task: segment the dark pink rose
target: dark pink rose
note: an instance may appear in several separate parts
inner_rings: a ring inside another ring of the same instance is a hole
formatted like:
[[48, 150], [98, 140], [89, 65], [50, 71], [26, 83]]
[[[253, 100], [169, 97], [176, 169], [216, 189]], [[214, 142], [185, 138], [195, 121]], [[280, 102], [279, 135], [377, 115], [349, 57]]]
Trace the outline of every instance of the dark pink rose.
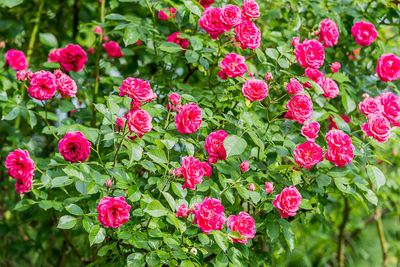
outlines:
[[23, 51], [22, 51], [11, 49], [6, 52], [5, 57], [6, 62], [6, 66], [8, 65], [15, 70], [26, 70], [28, 67], [28, 63], [25, 55]]
[[117, 117], [116, 121], [115, 125], [116, 123], [115, 131], [118, 132], [123, 132], [123, 131], [125, 127], [125, 122], [122, 118], [118, 118]]
[[181, 171], [185, 179], [185, 184], [181, 187], [184, 189], [186, 188], [194, 190], [196, 189], [196, 184], [200, 184], [203, 182], [204, 170], [202, 162], [198, 159], [197, 159], [192, 156], [186, 156], [188, 157], [183, 157], [182, 160], [181, 164], [182, 168]]
[[249, 169], [249, 161], [244, 161], [240, 164], [240, 168], [243, 173], [247, 172]]
[[[305, 74], [302, 76], [306, 76], [313, 81], [318, 84], [322, 88], [324, 84], [325, 80], [325, 75], [317, 69], [308, 68], [305, 70]], [[312, 86], [310, 82], [306, 82], [302, 85], [307, 88], [312, 88]]]
[[385, 117], [379, 114], [372, 114], [368, 116], [368, 123], [366, 123], [362, 125], [362, 129], [366, 134], [368, 136], [372, 137], [380, 143], [385, 142], [390, 138], [390, 134], [391, 130], [390, 123]]
[[323, 160], [323, 152], [322, 148], [312, 141], [305, 141], [307, 142], [301, 144], [297, 146], [294, 152], [294, 156], [295, 162], [299, 164], [300, 167], [304, 167], [308, 169], [309, 169], [314, 165]]
[[220, 70], [218, 73], [218, 77], [223, 80], [226, 80], [228, 76], [223, 70]]
[[87, 55], [85, 51], [78, 45], [68, 44], [65, 48], [60, 51], [60, 61], [61, 69], [65, 71], [76, 71], [74, 72], [80, 71], [83, 69], [87, 61]]
[[236, 239], [231, 237], [232, 241], [236, 244], [238, 242], [242, 244], [246, 244], [250, 239], [254, 238], [256, 231], [255, 226], [255, 222], [254, 218], [249, 215], [248, 213], [244, 212], [239, 212], [238, 216], [233, 215], [229, 216], [227, 221], [227, 225], [231, 230], [239, 233], [243, 238], [241, 239]]
[[199, 129], [202, 122], [202, 120], [201, 116], [202, 112], [200, 108], [197, 104], [193, 103], [189, 103], [187, 104], [182, 106], [179, 111], [175, 118], [175, 124], [177, 129], [180, 133], [187, 134], [191, 134], [195, 132]]
[[77, 91], [77, 87], [76, 83], [71, 77], [66, 74], [62, 74], [61, 77], [56, 80], [57, 82], [58, 89], [60, 93], [63, 98], [67, 96], [72, 97], [74, 97]]
[[94, 32], [95, 34], [100, 35], [102, 34], [102, 28], [101, 27], [97, 25], [96, 27], [95, 25]]
[[18, 72], [17, 70], [16, 77], [18, 81], [22, 81], [26, 80], [27, 76], [27, 72], [24, 70], [19, 70]]
[[212, 173], [212, 167], [208, 164], [210, 163], [205, 162], [202, 162], [202, 164], [204, 172], [204, 176], [208, 177], [209, 178], [211, 177]]
[[250, 79], [246, 81], [242, 87], [242, 91], [245, 97], [250, 101], [259, 101], [263, 100], [267, 95], [268, 97], [268, 86], [264, 81], [256, 79]]
[[62, 48], [58, 48], [53, 50], [48, 54], [48, 62], [59, 62], [60, 60], [60, 54], [62, 50]]
[[368, 46], [372, 43], [374, 42], [377, 37], [377, 32], [375, 26], [371, 23], [363, 21], [362, 21], [355, 23], [352, 27], [351, 32], [354, 37], [357, 44], [361, 46]]
[[181, 96], [179, 94], [175, 93], [171, 93], [169, 96], [169, 102], [170, 102], [174, 105], [178, 105], [181, 99]]
[[336, 23], [330, 19], [325, 19], [319, 24], [321, 25], [319, 33], [319, 42], [323, 43], [325, 47], [330, 47], [337, 44], [338, 43], [339, 33], [338, 27]]
[[34, 174], [35, 166], [34, 162], [31, 158], [29, 152], [25, 150], [18, 149], [14, 151], [9, 153], [5, 161], [5, 166], [7, 169], [8, 173], [12, 178], [17, 179], [24, 180], [30, 178], [32, 178]]
[[324, 47], [320, 42], [314, 39], [312, 40], [308, 40], [306, 39], [302, 42], [295, 46], [295, 53], [296, 59], [303, 68], [312, 68], [317, 69], [321, 67], [323, 65], [325, 56]]
[[288, 111], [285, 116], [285, 118], [291, 120], [295, 120], [300, 124], [302, 124], [310, 119], [311, 119], [313, 112], [313, 104], [310, 98], [306, 95], [296, 95], [292, 97], [292, 98], [286, 106], [288, 110]]
[[110, 180], [109, 178], [106, 182], [106, 186], [107, 188], [111, 188], [112, 184], [111, 178]]
[[46, 100], [51, 99], [54, 95], [58, 87], [55, 75], [51, 72], [42, 70], [42, 71], [35, 72], [30, 80], [30, 84], [27, 91], [31, 97], [36, 99], [39, 100]]
[[[255, 191], [255, 186], [252, 182], [249, 186], [249, 190], [251, 191]], [[242, 164], [243, 164], [243, 163], [242, 162]]]
[[152, 118], [148, 112], [144, 110], [140, 109], [134, 109], [136, 110], [131, 109], [128, 113], [125, 114], [125, 118], [128, 126], [129, 131], [132, 133], [136, 133], [140, 138], [146, 133], [152, 130]]
[[343, 167], [352, 161], [354, 157], [354, 146], [352, 145], [352, 141], [348, 135], [344, 134], [344, 132], [340, 130], [330, 130], [326, 135], [326, 139], [328, 143], [329, 147], [328, 151], [325, 154], [325, 158], [339, 167]]
[[196, 208], [195, 213], [194, 223], [197, 224], [202, 231], [207, 234], [214, 230], [221, 230], [225, 223], [226, 219], [224, 212], [224, 207], [219, 200], [212, 198], [206, 198], [202, 201], [204, 202], [195, 205]]
[[297, 47], [295, 46], [300, 43], [300, 37], [293, 37], [292, 39], [292, 43], [293, 47]]
[[204, 30], [210, 35], [212, 39], [217, 39], [219, 35], [223, 33], [225, 31], [223, 23], [221, 19], [221, 15], [222, 11], [221, 8], [210, 7], [206, 9], [205, 10], [202, 16], [199, 21], [199, 26]]
[[226, 54], [225, 58], [220, 62], [220, 67], [224, 73], [228, 76], [232, 78], [238, 77], [242, 77], [246, 73], [248, 69], [246, 64], [245, 63], [245, 57], [237, 54], [235, 53], [229, 53], [231, 54]]
[[260, 16], [260, 12], [259, 7], [256, 1], [254, 0], [244, 0], [244, 2], [242, 8], [242, 14], [245, 19], [256, 19]]
[[271, 72], [268, 72], [265, 77], [265, 79], [268, 83], [270, 80], [273, 80], [273, 76]]
[[181, 204], [183, 205], [180, 205], [177, 211], [176, 216], [176, 217], [180, 217], [184, 218], [188, 216], [189, 214], [189, 210], [188, 210], [186, 205], [185, 204]]
[[131, 206], [127, 204], [124, 197], [110, 197], [106, 196], [101, 199], [99, 204], [97, 207], [98, 216], [98, 220], [104, 227], [109, 228], [109, 227], [114, 228], [118, 228], [125, 223], [129, 221], [130, 214], [129, 213]]
[[377, 114], [381, 113], [383, 108], [380, 101], [380, 97], [370, 98], [372, 97], [367, 97], [361, 102], [360, 102], [358, 106], [360, 110], [363, 114], [367, 116], [371, 114]]
[[245, 19], [240, 24], [236, 26], [234, 31], [236, 38], [236, 39], [241, 45], [241, 49], [245, 49], [248, 48], [252, 49], [256, 49], [260, 46], [261, 38], [261, 32], [253, 22]]
[[198, 0], [202, 6], [206, 9], [211, 5], [216, 2], [214, 1], [216, 0]]
[[121, 48], [118, 43], [117, 43], [113, 41], [109, 41], [109, 42], [103, 44], [103, 46], [108, 55], [108, 57], [113, 58], [118, 58], [123, 56], [123, 51], [122, 53]]
[[338, 62], [334, 62], [333, 64], [332, 62], [331, 69], [332, 73], [334, 73], [338, 72], [341, 66], [342, 65]]
[[318, 133], [320, 129], [320, 124], [317, 122], [311, 122], [307, 124], [304, 124], [301, 130], [302, 135], [309, 141], [316, 141], [314, 140], [318, 137]]
[[204, 147], [208, 153], [208, 154], [216, 159], [216, 160], [212, 159], [210, 161], [210, 157], [209, 157], [208, 161], [212, 164], [216, 163], [218, 159], [219, 160], [225, 160], [226, 158], [226, 152], [224, 147], [223, 142], [228, 135], [224, 130], [218, 130], [218, 131], [210, 133], [207, 137], [205, 141], [205, 145]]
[[16, 181], [15, 188], [18, 194], [22, 194], [27, 192], [31, 189], [32, 185], [33, 176], [25, 179], [17, 179]]
[[288, 93], [288, 94], [293, 95], [303, 92], [304, 90], [303, 86], [300, 83], [297, 79], [293, 78], [291, 78], [290, 81], [291, 82], [287, 84], [286, 89]]
[[391, 92], [386, 92], [388, 93], [382, 93], [380, 96], [380, 101], [382, 108], [382, 115], [384, 116], [392, 123], [396, 121], [400, 118], [400, 99], [396, 95]]
[[79, 130], [75, 132], [68, 132], [59, 142], [58, 148], [60, 153], [64, 160], [73, 163], [78, 161], [83, 162], [89, 157], [90, 152], [91, 144], [86, 138]]
[[229, 31], [231, 28], [236, 26], [241, 23], [242, 18], [242, 14], [240, 9], [239, 7], [234, 5], [228, 4], [222, 8], [221, 14], [221, 18], [225, 31]]
[[323, 84], [322, 89], [323, 89], [325, 98], [329, 98], [332, 99], [338, 96], [339, 92], [339, 88], [335, 81], [334, 80], [330, 78], [326, 78]]
[[394, 54], [383, 54], [379, 59], [377, 64], [376, 71], [377, 74], [380, 79], [384, 82], [393, 81], [397, 80], [400, 76], [400, 58]]
[[209, 160], [207, 161], [211, 164], [216, 164], [218, 160], [218, 158], [214, 156], [212, 156], [210, 155], [207, 160]]
[[175, 43], [182, 47], [184, 49], [186, 49], [189, 45], [189, 40], [187, 39], [181, 38], [177, 36], [181, 35], [181, 32], [176, 32], [172, 34], [167, 38], [167, 42], [170, 42]]
[[168, 20], [169, 18], [169, 16], [163, 11], [165, 10], [160, 10], [158, 14], [158, 18], [162, 20]]
[[265, 190], [267, 194], [268, 192], [268, 194], [272, 193], [274, 189], [273, 182], [265, 182]]
[[149, 82], [140, 79], [128, 77], [123, 82], [121, 86], [119, 87], [120, 91], [120, 96], [124, 96], [126, 95], [134, 100], [141, 102], [150, 102], [152, 99], [154, 94], [150, 86]]
[[293, 186], [289, 186], [291, 187], [285, 187], [280, 194], [275, 197], [277, 198], [273, 201], [273, 205], [278, 209], [280, 213], [282, 218], [286, 218], [289, 216], [294, 216], [297, 212], [298, 209], [301, 204], [302, 197], [298, 190]]

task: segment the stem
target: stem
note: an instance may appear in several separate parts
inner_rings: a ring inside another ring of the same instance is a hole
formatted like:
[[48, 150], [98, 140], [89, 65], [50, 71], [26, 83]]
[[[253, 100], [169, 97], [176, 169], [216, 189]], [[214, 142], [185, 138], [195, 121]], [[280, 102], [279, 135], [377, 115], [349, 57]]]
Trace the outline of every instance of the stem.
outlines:
[[127, 122], [124, 127], [123, 133], [124, 131], [124, 133], [120, 142], [115, 153], [114, 158], [114, 162], [113, 166], [115, 167], [117, 163], [117, 156], [119, 151], [122, 146], [123, 140], [124, 142], [125, 136], [130, 132], [128, 131], [125, 133]]
[[383, 225], [381, 217], [381, 212], [377, 206], [375, 211], [376, 215], [377, 228], [379, 236], [379, 237], [382, 249], [382, 253], [383, 261], [382, 266], [386, 267], [387, 265], [388, 267], [388, 247], [386, 239], [384, 233], [383, 229]]
[[344, 265], [344, 252], [345, 248], [344, 239], [344, 233], [346, 225], [349, 219], [350, 209], [347, 198], [345, 198], [345, 204], [344, 211], [343, 220], [340, 226], [339, 231], [339, 236], [338, 251], [337, 255], [338, 259], [338, 265], [339, 267], [343, 267]]
[[[102, 28], [102, 31], [96, 52], [96, 56], [95, 77], [95, 82], [93, 94], [92, 99], [92, 105], [93, 103], [92, 110], [93, 112], [91, 125], [95, 127], [96, 118], [96, 114], [94, 104], [96, 101], [96, 97], [98, 93], [99, 88], [100, 72], [100, 65], [99, 60], [100, 62], [101, 52], [102, 42], [104, 35], [104, 31]], [[101, 1], [100, 18], [100, 22], [103, 23], [105, 22], [105, 4], [106, 0]]]
[[42, 103], [44, 107], [45, 113], [45, 117], [44, 119], [47, 126], [52, 135], [58, 140], [59, 140], [58, 136], [56, 135], [55, 134], [52, 130], [47, 118], [47, 112], [46, 103], [42, 101]]
[[164, 124], [164, 129], [166, 129], [167, 128], [169, 124], [169, 120], [170, 114], [171, 113], [169, 109], [168, 112], [168, 113], [165, 125]]
[[152, 9], [150, 4], [148, 0], [146, 0], [146, 3], [149, 10], [152, 16], [153, 28], [153, 46], [155, 53], [156, 56], [158, 56], [156, 41], [155, 28], [156, 30], [156, 23], [154, 11]]

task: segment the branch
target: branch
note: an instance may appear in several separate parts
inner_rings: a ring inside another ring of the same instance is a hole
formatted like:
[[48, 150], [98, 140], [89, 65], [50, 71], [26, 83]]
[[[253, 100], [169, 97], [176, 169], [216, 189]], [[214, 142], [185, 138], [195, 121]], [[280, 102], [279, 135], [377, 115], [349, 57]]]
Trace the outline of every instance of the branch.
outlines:
[[348, 199], [346, 197], [345, 200], [345, 204], [344, 211], [343, 220], [340, 226], [339, 231], [339, 236], [338, 251], [337, 255], [338, 259], [338, 265], [339, 267], [343, 267], [344, 265], [344, 253], [345, 249], [344, 238], [344, 233], [346, 225], [349, 219], [350, 210], [351, 210], [348, 203]]
[[383, 225], [381, 217], [381, 212], [377, 206], [375, 212], [376, 217], [378, 233], [382, 249], [383, 264], [381, 265], [385, 267], [388, 266], [388, 247], [384, 233], [383, 229]]

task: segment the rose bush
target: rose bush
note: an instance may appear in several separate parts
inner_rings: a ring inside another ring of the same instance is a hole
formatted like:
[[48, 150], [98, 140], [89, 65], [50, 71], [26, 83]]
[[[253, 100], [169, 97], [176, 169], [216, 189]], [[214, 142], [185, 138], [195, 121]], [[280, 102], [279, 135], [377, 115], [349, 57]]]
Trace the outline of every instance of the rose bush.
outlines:
[[400, 255], [398, 240], [399, 187], [400, 98], [399, 3], [395, 1], [277, 1], [204, 1], [107, 0], [35, 1], [11, 0], [1, 2], [0, 64], [1, 168], [0, 235], [2, 239], [0, 265], [9, 266], [125, 266], [310, 266], [319, 265], [338, 266], [395, 265]]

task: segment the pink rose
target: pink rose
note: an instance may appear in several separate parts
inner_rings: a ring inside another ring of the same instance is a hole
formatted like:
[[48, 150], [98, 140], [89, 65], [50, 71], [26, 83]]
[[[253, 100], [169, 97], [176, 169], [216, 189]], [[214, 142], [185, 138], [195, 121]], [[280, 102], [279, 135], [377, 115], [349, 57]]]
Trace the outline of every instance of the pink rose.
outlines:
[[223, 142], [228, 135], [224, 130], [218, 130], [218, 131], [210, 133], [206, 139], [205, 141], [205, 145], [204, 147], [210, 156], [215, 157], [216, 160], [212, 159], [209, 158], [208, 161], [212, 164], [217, 162], [217, 160], [225, 160], [226, 158], [226, 152], [224, 147]]
[[278, 209], [280, 213], [282, 218], [286, 218], [289, 216], [294, 216], [297, 212], [298, 209], [301, 204], [302, 197], [298, 190], [293, 186], [289, 186], [291, 187], [285, 187], [280, 194], [275, 197], [277, 198], [273, 201], [273, 205]]
[[218, 77], [222, 79], [222, 80], [226, 80], [228, 76], [227, 75], [223, 70], [220, 70], [218, 73]]
[[129, 221], [130, 214], [129, 213], [131, 206], [127, 204], [124, 197], [110, 197], [106, 196], [101, 199], [99, 204], [97, 207], [98, 216], [98, 220], [104, 227], [109, 228], [109, 227], [114, 228], [119, 228], [123, 224]]
[[181, 165], [182, 167], [181, 171], [185, 179], [185, 184], [181, 187], [184, 189], [186, 188], [194, 190], [196, 189], [196, 184], [200, 184], [203, 182], [204, 170], [202, 162], [201, 163], [199, 159], [197, 159], [192, 156], [182, 157], [182, 161]]
[[35, 166], [34, 162], [31, 158], [29, 152], [25, 150], [18, 149], [14, 151], [9, 153], [5, 161], [5, 166], [7, 169], [8, 173], [12, 178], [17, 179], [24, 180], [30, 178], [32, 178], [34, 174]]
[[17, 179], [16, 181], [15, 188], [18, 194], [26, 193], [27, 192], [31, 189], [32, 185], [33, 176], [25, 179]]
[[87, 50], [88, 53], [93, 54], [94, 54], [94, 48], [93, 47], [89, 47]]
[[295, 46], [300, 43], [300, 37], [293, 37], [292, 39], [292, 43], [293, 47], [297, 47]]
[[240, 168], [243, 173], [247, 172], [249, 169], [249, 161], [244, 161], [240, 164]]
[[391, 92], [386, 92], [388, 93], [382, 93], [380, 96], [380, 102], [382, 107], [383, 107], [382, 111], [382, 115], [384, 116], [392, 123], [396, 121], [400, 118], [400, 99], [396, 95]]
[[204, 172], [204, 176], [208, 177], [209, 178], [211, 177], [212, 173], [212, 167], [208, 164], [210, 163], [205, 162], [202, 162], [202, 164]]
[[239, 232], [238, 233], [245, 238], [241, 239], [235, 239], [231, 237], [234, 243], [238, 242], [242, 244], [246, 244], [250, 239], [254, 238], [256, 232], [255, 227], [255, 220], [248, 213], [244, 212], [239, 212], [238, 216], [233, 215], [229, 216], [227, 222], [227, 226], [233, 231]]
[[273, 76], [271, 72], [268, 72], [265, 77], [265, 79], [268, 83], [270, 80], [273, 80]]
[[371, 23], [363, 21], [362, 21], [355, 23], [352, 27], [351, 32], [354, 37], [357, 44], [361, 46], [368, 46], [372, 43], [374, 42], [377, 37], [377, 32], [375, 26]]
[[304, 124], [301, 130], [302, 135], [309, 141], [316, 141], [314, 140], [318, 137], [318, 133], [320, 129], [320, 124], [317, 122], [311, 122], [307, 124]]
[[26, 70], [28, 67], [28, 63], [25, 55], [23, 51], [22, 51], [11, 49], [6, 52], [5, 57], [6, 62], [6, 66], [8, 66], [8, 65], [15, 70]]
[[181, 32], [176, 32], [172, 34], [167, 38], [167, 42], [170, 42], [175, 43], [182, 47], [184, 49], [186, 49], [189, 45], [190, 44], [188, 39], [180, 38], [177, 36], [181, 35]]
[[224, 207], [219, 200], [212, 198], [208, 198], [206, 197], [202, 203], [195, 204], [196, 209], [195, 214], [194, 223], [197, 224], [202, 231], [207, 234], [214, 230], [221, 230], [225, 223], [226, 219], [224, 212]]
[[288, 110], [288, 111], [285, 116], [285, 118], [291, 120], [295, 120], [300, 124], [302, 124], [310, 119], [311, 119], [313, 112], [313, 104], [310, 98], [306, 95], [296, 95], [292, 97], [292, 98], [286, 106]]
[[319, 42], [324, 42], [324, 46], [327, 47], [332, 47], [332, 46], [337, 44], [338, 43], [339, 33], [338, 27], [336, 23], [330, 19], [325, 19], [319, 24], [321, 25], [319, 33]]
[[211, 38], [215, 40], [215, 39], [219, 38], [217, 37], [224, 32], [224, 27], [223, 23], [221, 19], [221, 15], [222, 11], [221, 8], [210, 7], [206, 9], [205, 10], [202, 16], [199, 21], [199, 26], [209, 34], [210, 34]]
[[344, 132], [340, 130], [330, 130], [326, 135], [326, 140], [328, 141], [329, 149], [325, 154], [325, 158], [339, 167], [343, 167], [352, 161], [354, 156], [354, 146], [352, 145], [352, 141], [348, 135], [344, 134]]
[[242, 14], [245, 19], [256, 19], [260, 16], [260, 12], [259, 7], [256, 1], [252, 0], [244, 0], [244, 2], [242, 8]]
[[342, 65], [338, 62], [334, 62], [333, 64], [332, 62], [331, 69], [332, 73], [334, 73], [338, 72], [341, 66]]
[[325, 56], [324, 47], [320, 42], [314, 39], [313, 40], [309, 40], [305, 39], [303, 43], [299, 43], [295, 48], [295, 53], [296, 59], [303, 68], [312, 68], [317, 69], [321, 67], [323, 65]]
[[400, 76], [400, 58], [394, 54], [383, 54], [379, 59], [377, 64], [376, 71], [377, 74], [380, 79], [384, 82], [393, 81], [397, 80]]
[[240, 24], [236, 26], [234, 31], [236, 38], [236, 39], [241, 45], [241, 49], [245, 49], [248, 48], [252, 49], [256, 49], [260, 46], [261, 38], [261, 32], [253, 22], [245, 19]]
[[158, 18], [162, 20], [168, 20], [169, 18], [169, 16], [163, 11], [165, 10], [160, 10], [158, 14]]
[[25, 70], [19, 70], [18, 72], [17, 70], [16, 77], [18, 81], [23, 81], [27, 78], [27, 74]]
[[202, 6], [206, 9], [212, 4], [215, 3], [215, 0], [198, 0]]
[[289, 84], [287, 84], [286, 89], [288, 93], [288, 94], [293, 95], [300, 93], [302, 93], [304, 90], [303, 86], [300, 83], [297, 79], [293, 78], [291, 78]]
[[178, 105], [181, 99], [181, 96], [179, 94], [175, 93], [171, 93], [169, 96], [169, 102], [170, 102], [174, 105]]
[[32, 98], [39, 100], [47, 100], [52, 98], [55, 93], [57, 89], [57, 82], [54, 74], [48, 71], [46, 71], [42, 70], [42, 71], [35, 72], [30, 80], [30, 84], [27, 91]]
[[239, 7], [234, 5], [229, 4], [225, 6], [224, 6], [221, 11], [221, 18], [225, 31], [229, 31], [231, 28], [236, 26], [241, 23], [242, 18], [242, 14], [240, 9]]
[[314, 165], [323, 160], [323, 152], [322, 148], [312, 141], [305, 141], [307, 142], [301, 144], [297, 146], [294, 152], [294, 156], [295, 162], [299, 164], [300, 167], [304, 167], [308, 169], [309, 169]]
[[126, 95], [131, 98], [137, 101], [142, 102], [150, 102], [152, 99], [154, 94], [150, 86], [149, 82], [140, 79], [128, 77], [123, 82], [121, 86], [119, 87], [120, 91], [120, 96], [124, 96]]
[[48, 54], [48, 62], [60, 62], [60, 54], [62, 50], [62, 48], [58, 48], [53, 50]]
[[202, 112], [200, 108], [197, 104], [193, 103], [189, 103], [187, 104], [182, 106], [175, 118], [175, 124], [178, 131], [183, 134], [191, 134], [195, 132], [199, 129], [202, 122], [202, 117], [201, 119]]
[[121, 48], [118, 43], [117, 43], [113, 41], [109, 41], [109, 42], [103, 44], [103, 46], [108, 55], [108, 57], [113, 58], [118, 58], [123, 56], [123, 51], [122, 53]]
[[220, 67], [224, 73], [228, 76], [232, 78], [238, 77], [242, 77], [246, 73], [248, 69], [246, 64], [245, 63], [245, 57], [242, 56], [235, 53], [230, 53], [232, 54], [226, 54], [225, 58], [220, 62]]
[[380, 97], [370, 98], [372, 97], [367, 97], [361, 102], [360, 102], [358, 106], [360, 110], [363, 114], [367, 116], [371, 114], [377, 114], [381, 113], [383, 108], [380, 101]]
[[5, 45], [5, 41], [1, 41], [0, 44], [0, 48], [2, 48], [0, 49], [5, 48], [6, 44]]
[[87, 55], [85, 51], [78, 45], [68, 44], [65, 48], [60, 51], [60, 61], [61, 69], [65, 71], [76, 71], [74, 72], [80, 71], [83, 69], [87, 61]]
[[148, 112], [144, 110], [140, 109], [134, 109], [136, 110], [131, 109], [128, 113], [125, 114], [126, 121], [130, 132], [132, 133], [133, 132], [137, 134], [140, 138], [146, 133], [152, 130], [152, 118]]
[[252, 79], [247, 80], [242, 87], [242, 91], [245, 97], [250, 101], [259, 101], [263, 100], [267, 95], [268, 97], [268, 86], [264, 81], [252, 78]]
[[325, 98], [329, 98], [332, 99], [338, 96], [339, 92], [339, 88], [335, 81], [334, 80], [330, 78], [326, 78], [323, 84], [322, 89], [323, 89]]
[[372, 137], [380, 143], [385, 142], [390, 138], [390, 134], [391, 130], [390, 123], [384, 116], [377, 114], [372, 114], [368, 116], [368, 123], [363, 124], [361, 128], [366, 134], [368, 136]]
[[176, 216], [176, 217], [180, 217], [185, 218], [189, 215], [189, 210], [188, 210], [186, 205], [185, 204], [181, 204], [183, 205], [180, 205], [177, 211]]
[[272, 193], [274, 189], [273, 182], [265, 182], [265, 190], [267, 194], [268, 192], [268, 194]]
[[61, 77], [56, 80], [57, 82], [58, 89], [60, 93], [63, 98], [67, 96], [72, 97], [74, 97], [77, 91], [77, 87], [76, 83], [71, 77], [66, 74], [62, 74]]
[[106, 186], [107, 188], [111, 188], [112, 184], [111, 178], [110, 180], [109, 178], [106, 182]]
[[95, 25], [94, 32], [96, 34], [101, 35], [102, 33], [102, 28], [101, 27], [97, 25], [96, 27]]
[[121, 132], [123, 131], [125, 127], [125, 123], [123, 119], [121, 118], [117, 118], [116, 121], [116, 126], [115, 131], [117, 132]]
[[[310, 79], [316, 83], [320, 86], [323, 87], [325, 80], [325, 75], [317, 69], [308, 68], [305, 70], [305, 74], [302, 76], [306, 76]], [[307, 82], [302, 85], [307, 88], [312, 88], [312, 84], [309, 82]]]
[[249, 187], [250, 192], [251, 191], [255, 191], [255, 185], [254, 184], [250, 184]]
[[58, 148], [60, 153], [64, 160], [73, 163], [78, 161], [83, 162], [87, 160], [90, 154], [91, 143], [86, 139], [83, 133], [79, 131], [71, 132], [66, 133], [64, 137], [59, 141]]
[[218, 162], [218, 158], [214, 156], [212, 156], [210, 155], [207, 160], [209, 160], [207, 161], [211, 164], [216, 164]]

